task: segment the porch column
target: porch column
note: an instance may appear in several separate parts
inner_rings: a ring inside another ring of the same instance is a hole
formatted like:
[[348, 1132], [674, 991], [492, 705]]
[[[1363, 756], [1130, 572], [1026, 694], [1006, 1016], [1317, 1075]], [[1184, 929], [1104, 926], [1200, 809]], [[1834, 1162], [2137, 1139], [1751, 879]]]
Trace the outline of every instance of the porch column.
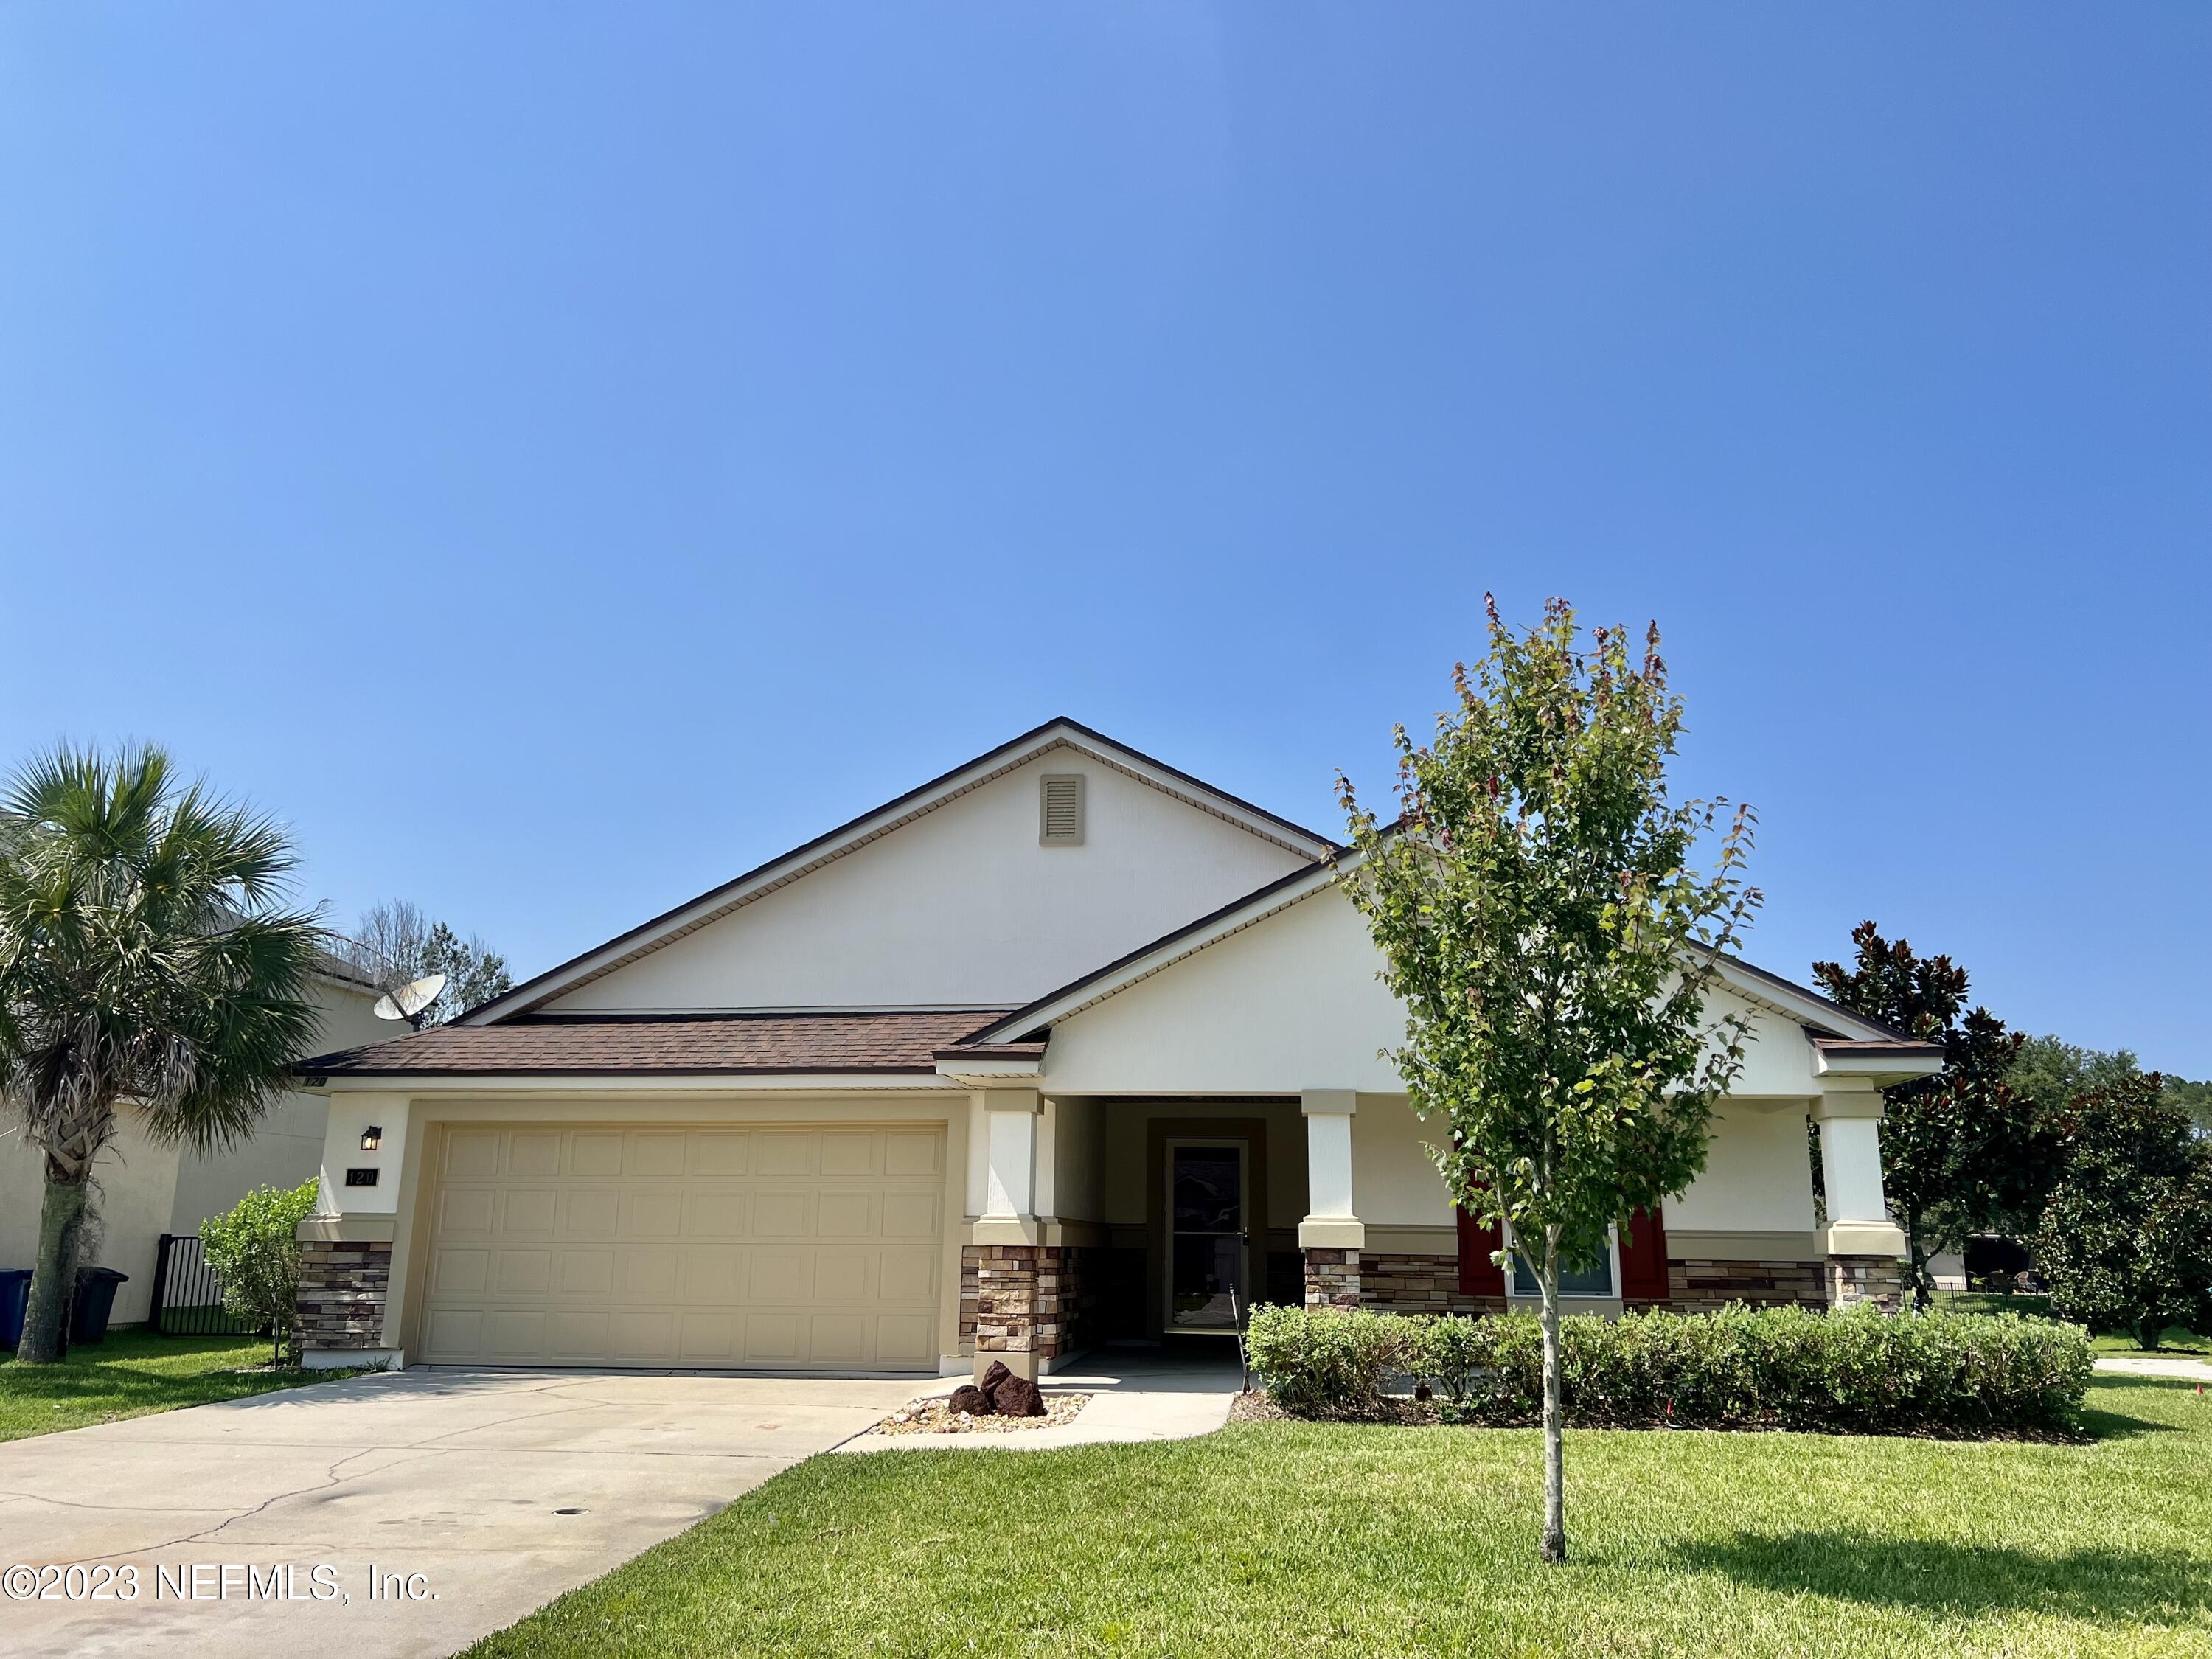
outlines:
[[1305, 1305], [1357, 1307], [1360, 1300], [1360, 1254], [1364, 1243], [1364, 1229], [1354, 1209], [1352, 1153], [1352, 1121], [1357, 1109], [1357, 1094], [1351, 1090], [1307, 1090], [1300, 1097], [1308, 1133], [1309, 1212], [1300, 1224], [1299, 1240], [1304, 1259]]
[[963, 1252], [963, 1302], [972, 1282], [975, 1370], [978, 1377], [994, 1361], [1031, 1380], [1037, 1375], [1042, 1231], [1036, 1211], [1038, 1134], [1042, 1102], [1035, 1089], [993, 1089], [981, 1091], [986, 1146], [983, 1207], [972, 1229], [972, 1243]]
[[398, 1345], [392, 1273], [412, 1100], [408, 1096], [339, 1091], [331, 1094], [315, 1212], [300, 1224], [301, 1266], [295, 1298], [295, 1333], [301, 1348], [301, 1364], [310, 1369], [398, 1366], [405, 1362]]
[[1906, 1248], [1903, 1232], [1888, 1218], [1879, 1139], [1885, 1100], [1878, 1089], [1864, 1079], [1828, 1079], [1811, 1112], [1820, 1131], [1823, 1180], [1829, 1223], [1824, 1236], [1827, 1297], [1832, 1307], [1862, 1299], [1895, 1308], [1902, 1299], [1899, 1259]]

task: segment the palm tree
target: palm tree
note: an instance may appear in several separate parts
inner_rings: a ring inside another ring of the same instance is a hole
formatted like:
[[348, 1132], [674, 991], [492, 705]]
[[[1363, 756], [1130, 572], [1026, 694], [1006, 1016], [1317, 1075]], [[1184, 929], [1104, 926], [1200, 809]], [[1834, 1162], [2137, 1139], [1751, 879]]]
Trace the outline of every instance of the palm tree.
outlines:
[[304, 994], [321, 939], [313, 917], [278, 906], [295, 854], [276, 823], [175, 781], [166, 753], [147, 745], [106, 755], [62, 746], [25, 764], [0, 794], [0, 1095], [45, 1156], [45, 1191], [38, 1252], [18, 1358], [48, 1364], [63, 1354], [88, 1179], [125, 1108], [136, 1112], [155, 1139], [218, 1150], [245, 1136], [284, 1089], [289, 1066], [316, 1034], [318, 1012]]

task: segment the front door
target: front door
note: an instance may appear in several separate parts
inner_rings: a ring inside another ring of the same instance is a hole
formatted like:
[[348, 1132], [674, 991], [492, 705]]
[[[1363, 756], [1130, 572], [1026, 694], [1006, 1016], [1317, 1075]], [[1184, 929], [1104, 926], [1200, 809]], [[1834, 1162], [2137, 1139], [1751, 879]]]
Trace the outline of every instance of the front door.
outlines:
[[1167, 1205], [1170, 1216], [1166, 1327], [1170, 1332], [1231, 1333], [1237, 1329], [1239, 1314], [1249, 1306], [1248, 1143], [1239, 1139], [1170, 1139], [1166, 1146]]

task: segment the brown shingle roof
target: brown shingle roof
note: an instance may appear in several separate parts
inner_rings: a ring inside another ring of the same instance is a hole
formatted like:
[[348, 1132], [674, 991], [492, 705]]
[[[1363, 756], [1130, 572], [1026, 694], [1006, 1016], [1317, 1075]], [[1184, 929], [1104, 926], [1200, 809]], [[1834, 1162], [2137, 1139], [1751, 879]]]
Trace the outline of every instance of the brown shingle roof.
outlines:
[[319, 1076], [528, 1073], [594, 1074], [659, 1073], [933, 1073], [935, 1052], [990, 1021], [998, 1011], [953, 1011], [526, 1018], [486, 1027], [448, 1025], [302, 1061], [296, 1071]]

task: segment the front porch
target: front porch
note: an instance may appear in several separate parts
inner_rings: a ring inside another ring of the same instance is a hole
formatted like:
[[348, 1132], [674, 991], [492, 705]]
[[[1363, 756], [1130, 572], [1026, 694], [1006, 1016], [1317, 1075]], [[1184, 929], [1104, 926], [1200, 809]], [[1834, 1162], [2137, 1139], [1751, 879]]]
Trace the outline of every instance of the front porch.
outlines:
[[962, 1251], [960, 1329], [962, 1349], [980, 1368], [995, 1358], [1034, 1375], [1052, 1372], [1086, 1349], [1139, 1342], [1201, 1358], [1219, 1352], [1253, 1302], [1302, 1300], [1306, 1289], [1300, 1231], [1308, 1202], [1308, 1138], [1297, 1098], [1208, 1097], [1130, 1098], [1040, 1096], [1024, 1090], [990, 1090], [980, 1095], [969, 1135], [971, 1243]]
[[[994, 1359], [1035, 1377], [1110, 1343], [1218, 1352], [1255, 1303], [1374, 1307], [1411, 1313], [1485, 1313], [1535, 1304], [1534, 1282], [1490, 1261], [1497, 1243], [1457, 1217], [1422, 1142], [1430, 1134], [1400, 1096], [1318, 1089], [1286, 1096], [1061, 1096], [1024, 1087], [989, 1087], [971, 1097], [967, 1242], [960, 1257], [959, 1353], [979, 1371]], [[1894, 1303], [1899, 1284], [1887, 1219], [1817, 1222], [1805, 1123], [1819, 1124], [1831, 1215], [1882, 1217], [1878, 1143], [1879, 1093], [1838, 1085], [1812, 1099], [1733, 1101], [1718, 1120], [1709, 1172], [1668, 1212], [1618, 1231], [1607, 1255], [1573, 1284], [1575, 1310], [1613, 1314], [1636, 1308], [1703, 1309], [1738, 1303], [1822, 1307], [1863, 1297]]]

